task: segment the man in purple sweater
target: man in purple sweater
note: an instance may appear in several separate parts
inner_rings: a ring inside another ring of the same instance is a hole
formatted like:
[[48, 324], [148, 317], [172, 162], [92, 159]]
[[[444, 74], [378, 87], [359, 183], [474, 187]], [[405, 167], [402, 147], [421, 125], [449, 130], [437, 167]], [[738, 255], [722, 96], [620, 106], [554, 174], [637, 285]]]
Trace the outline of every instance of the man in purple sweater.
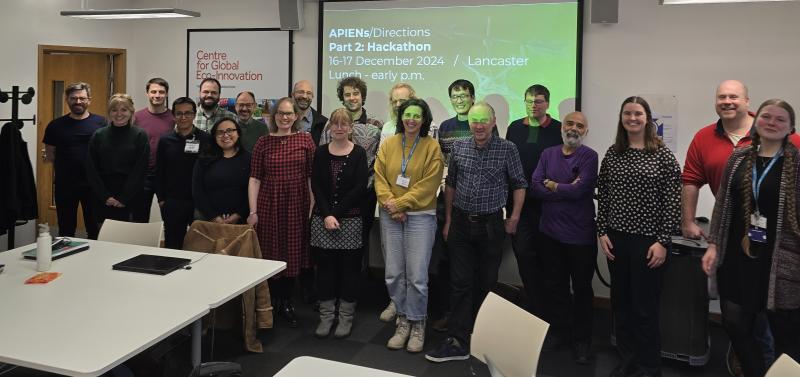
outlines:
[[572, 345], [575, 359], [578, 364], [589, 364], [591, 355], [590, 344], [592, 333], [592, 310], [593, 290], [591, 285], [597, 252], [596, 239], [595, 207], [593, 201], [593, 192], [597, 182], [598, 156], [594, 150], [581, 144], [588, 131], [588, 122], [581, 112], [572, 112], [564, 118], [561, 131], [564, 144], [544, 149], [532, 177], [532, 194], [543, 202], [539, 229], [542, 235], [540, 256], [544, 269], [545, 319], [552, 325], [548, 336], [558, 339], [557, 343], [569, 341]]

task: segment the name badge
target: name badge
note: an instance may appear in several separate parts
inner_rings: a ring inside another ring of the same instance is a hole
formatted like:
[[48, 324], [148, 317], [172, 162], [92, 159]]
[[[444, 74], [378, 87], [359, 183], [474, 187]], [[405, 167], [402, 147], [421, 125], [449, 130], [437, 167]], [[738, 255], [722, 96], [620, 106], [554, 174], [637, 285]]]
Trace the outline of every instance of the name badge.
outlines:
[[747, 231], [748, 237], [752, 242], [765, 243], [767, 242], [767, 234], [765, 229], [763, 229], [751, 226]]
[[408, 177], [403, 177], [402, 174], [397, 176], [396, 183], [399, 186], [406, 188], [408, 188], [410, 184], [410, 178]]
[[187, 140], [185, 144], [184, 152], [186, 153], [190, 153], [194, 154], [199, 153], [200, 144], [199, 141], [193, 140]]
[[751, 215], [751, 226], [756, 227], [763, 229], [767, 229], [767, 218], [757, 213]]

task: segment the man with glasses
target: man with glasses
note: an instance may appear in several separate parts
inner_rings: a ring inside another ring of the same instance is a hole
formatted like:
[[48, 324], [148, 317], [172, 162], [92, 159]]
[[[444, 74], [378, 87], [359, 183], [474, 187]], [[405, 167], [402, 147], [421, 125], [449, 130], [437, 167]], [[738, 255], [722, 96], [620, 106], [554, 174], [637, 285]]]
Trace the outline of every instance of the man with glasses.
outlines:
[[[459, 79], [452, 82], [448, 88], [448, 92], [452, 106], [456, 113], [455, 117], [446, 120], [442, 122], [438, 129], [438, 137], [446, 166], [448, 165], [450, 152], [453, 144], [456, 140], [470, 138], [472, 135], [468, 122], [468, 113], [475, 101], [475, 89], [473, 85], [470, 81], [463, 79]], [[494, 127], [492, 131], [494, 136], [498, 136], [498, 131]]]
[[148, 106], [134, 113], [134, 124], [145, 131], [148, 136], [150, 153], [145, 175], [145, 183], [142, 194], [136, 200], [131, 207], [133, 222], [149, 222], [150, 216], [150, 211], [155, 190], [154, 183], [155, 178], [156, 150], [160, 137], [172, 130], [174, 123], [173, 115], [167, 106], [169, 86], [168, 82], [162, 78], [151, 78], [146, 85], [146, 95], [148, 99]]
[[165, 230], [165, 248], [182, 249], [186, 229], [194, 219], [194, 205], [192, 197], [192, 175], [195, 162], [199, 153], [209, 141], [209, 137], [207, 133], [195, 127], [193, 123], [196, 113], [196, 103], [188, 97], [180, 97], [173, 102], [172, 111], [175, 120], [174, 129], [161, 136], [157, 147], [155, 180], [158, 199]]
[[[496, 120], [493, 108], [488, 103], [479, 102], [468, 111], [468, 120], [472, 133], [471, 137], [453, 142], [445, 189], [445, 222], [442, 231], [450, 252], [450, 280], [452, 291], [450, 297], [451, 314], [448, 323], [448, 337], [434, 350], [426, 354], [426, 359], [433, 362], [441, 362], [469, 359], [470, 336], [478, 309], [486, 296], [496, 283], [502, 256], [505, 234], [515, 234], [528, 185], [527, 180], [523, 175], [517, 150], [513, 144], [494, 135]], [[504, 221], [502, 209], [506, 205], [509, 192], [515, 197], [513, 209], [505, 207], [510, 216]]]
[[88, 238], [96, 240], [99, 230], [96, 222], [94, 199], [86, 175], [85, 165], [88, 152], [88, 142], [93, 133], [106, 124], [106, 118], [87, 112], [91, 102], [91, 89], [89, 83], [77, 82], [67, 86], [64, 92], [70, 113], [53, 120], [47, 126], [43, 140], [45, 147], [45, 159], [54, 163], [55, 178], [54, 193], [60, 236], [74, 237], [77, 225], [77, 211], [79, 202], [83, 211], [84, 222]]
[[[525, 90], [524, 99], [527, 116], [511, 123], [507, 130], [506, 139], [516, 145], [525, 177], [529, 183], [543, 150], [549, 147], [562, 144], [561, 123], [548, 114], [550, 91], [543, 85], [535, 84]], [[526, 309], [535, 314], [541, 315], [542, 288], [544, 283], [542, 277], [541, 263], [537, 254], [537, 245], [539, 245], [539, 222], [541, 215], [541, 201], [533, 196], [529, 189], [521, 214], [517, 232], [512, 238], [512, 247], [515, 253], [520, 274], [528, 300]], [[548, 337], [545, 347], [551, 348], [559, 344], [563, 339]]]
[[254, 94], [249, 91], [244, 91], [237, 94], [235, 105], [239, 125], [242, 130], [242, 135], [240, 135], [240, 142], [242, 146], [246, 151], [251, 152], [259, 137], [267, 135], [269, 131], [266, 124], [254, 118], [253, 114], [256, 108], [256, 102]]
[[293, 88], [292, 96], [301, 112], [298, 116], [298, 121], [302, 127], [300, 129], [301, 131], [310, 132], [315, 143], [318, 145], [325, 126], [328, 121], [327, 117], [321, 114], [316, 110], [311, 107], [311, 103], [314, 98], [314, 93], [312, 84], [307, 79], [296, 82]]
[[198, 128], [206, 132], [219, 120], [225, 118], [235, 120], [237, 116], [226, 109], [219, 106], [221, 91], [221, 85], [218, 80], [211, 78], [206, 78], [201, 81], [199, 94], [200, 104], [202, 111], [198, 111], [193, 124]]

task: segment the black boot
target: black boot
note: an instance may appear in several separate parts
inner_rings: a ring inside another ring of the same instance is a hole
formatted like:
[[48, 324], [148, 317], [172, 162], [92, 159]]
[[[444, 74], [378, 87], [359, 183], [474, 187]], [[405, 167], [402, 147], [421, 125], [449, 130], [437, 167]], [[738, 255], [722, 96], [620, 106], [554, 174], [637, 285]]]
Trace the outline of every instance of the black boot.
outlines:
[[279, 312], [287, 322], [287, 323], [290, 328], [294, 328], [298, 327], [298, 322], [293, 305], [292, 301], [288, 298], [281, 299], [281, 304]]

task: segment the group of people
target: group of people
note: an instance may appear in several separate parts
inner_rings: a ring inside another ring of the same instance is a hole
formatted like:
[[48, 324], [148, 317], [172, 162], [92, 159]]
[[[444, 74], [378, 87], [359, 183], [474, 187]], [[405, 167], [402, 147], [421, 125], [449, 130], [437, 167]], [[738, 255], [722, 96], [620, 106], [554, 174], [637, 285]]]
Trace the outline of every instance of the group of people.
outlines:
[[[798, 138], [793, 107], [781, 100], [768, 100], [751, 114], [746, 86], [737, 81], [725, 81], [716, 89], [717, 122], [700, 130], [690, 145], [683, 173], [674, 155], [658, 137], [649, 103], [637, 95], [624, 99], [620, 108], [615, 139], [600, 164], [597, 152], [583, 143], [590, 126], [585, 114], [571, 111], [560, 121], [549, 116], [550, 92], [544, 85], [532, 85], [522, 94], [527, 114], [509, 125], [504, 139], [499, 136], [493, 107], [477, 100], [473, 83], [457, 79], [447, 89], [456, 116], [436, 124], [428, 104], [406, 83], [397, 83], [389, 93], [391, 113], [384, 124], [366, 112], [367, 84], [356, 76], [340, 80], [336, 94], [343, 105], [327, 118], [312, 108], [313, 86], [305, 80], [296, 83], [291, 94], [273, 104], [267, 124], [253, 118], [256, 96], [247, 90], [236, 95], [235, 114], [219, 106], [221, 86], [214, 78], [201, 81], [198, 102], [184, 96], [167, 105], [169, 86], [165, 79], [153, 78], [146, 85], [148, 107], [135, 111], [130, 95], [114, 94], [108, 102], [108, 120], [90, 113], [91, 89], [85, 82], [69, 85], [65, 92], [70, 113], [51, 122], [45, 133], [46, 157], [55, 163], [55, 194], [60, 236], [74, 236], [78, 202], [82, 206], [88, 237], [94, 238], [103, 220], [147, 221], [154, 194], [165, 222], [165, 247], [180, 248], [188, 225], [195, 219], [224, 223], [249, 223], [255, 228], [264, 258], [287, 261], [287, 269], [269, 282], [277, 311], [290, 327], [299, 325], [291, 299], [297, 276], [313, 270], [320, 317], [315, 336], [345, 338], [352, 330], [363, 262], [377, 206], [389, 304], [379, 317], [396, 327], [386, 347], [421, 353], [430, 312], [446, 317], [447, 339], [426, 354], [428, 361], [439, 362], [469, 359], [470, 335], [479, 306], [497, 281], [504, 237], [509, 234], [527, 299], [524, 307], [552, 324], [544, 348], [571, 346], [577, 363], [588, 364], [591, 358], [593, 279], [598, 241], [612, 276], [611, 299], [615, 333], [621, 361], [609, 376], [660, 376], [659, 308], [662, 276], [673, 234], [707, 238], [709, 245], [702, 268], [719, 282], [723, 322], [746, 376], [762, 376], [778, 351], [800, 358], [800, 230], [797, 207]], [[717, 198], [710, 232], [706, 235], [694, 222], [700, 188], [707, 183]]]

